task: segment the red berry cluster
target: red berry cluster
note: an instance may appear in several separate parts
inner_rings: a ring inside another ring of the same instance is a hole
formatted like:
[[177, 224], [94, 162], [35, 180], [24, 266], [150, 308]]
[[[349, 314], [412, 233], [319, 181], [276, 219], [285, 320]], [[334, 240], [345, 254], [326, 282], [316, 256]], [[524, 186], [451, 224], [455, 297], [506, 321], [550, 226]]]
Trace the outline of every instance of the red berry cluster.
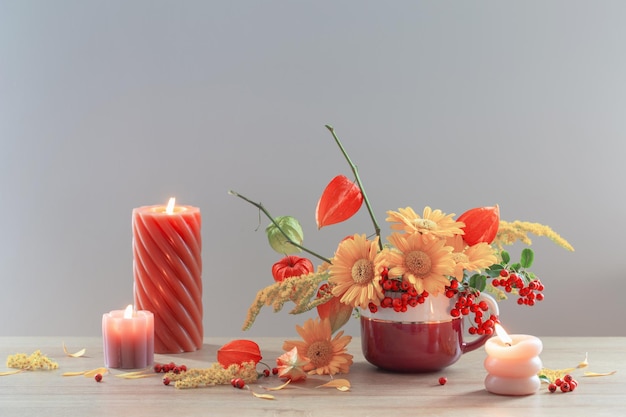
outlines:
[[549, 384], [548, 387], [549, 392], [554, 393], [559, 389], [563, 392], [569, 392], [575, 390], [578, 384], [576, 380], [570, 375], [566, 374], [563, 379], [557, 378], [554, 382]]
[[473, 313], [473, 325], [468, 330], [469, 334], [486, 335], [492, 335], [494, 332], [494, 327], [498, 320], [497, 316], [493, 314], [486, 317], [484, 313], [489, 309], [487, 302], [483, 300], [475, 302], [480, 293], [476, 290], [472, 290], [465, 288], [459, 290], [459, 286], [458, 281], [452, 280], [446, 289], [445, 294], [448, 298], [452, 298], [456, 296], [457, 300], [450, 313], [453, 317], [467, 316]]
[[173, 362], [171, 362], [167, 364], [162, 364], [156, 363], [153, 368], [155, 373], [165, 373], [172, 372], [176, 374], [187, 371], [187, 369], [186, 365], [177, 365]]
[[[423, 304], [428, 294], [426, 291], [418, 294], [416, 289], [408, 282], [400, 280], [388, 278], [388, 271], [386, 267], [381, 273], [380, 283], [385, 293], [385, 297], [381, 301], [380, 308], [392, 308], [397, 312], [406, 312], [409, 307], [414, 307], [419, 304]], [[378, 308], [374, 303], [368, 303], [369, 310], [373, 313], [377, 312]]]
[[544, 286], [539, 279], [530, 281], [527, 286], [524, 284], [524, 280], [517, 274], [504, 269], [500, 270], [500, 278], [493, 279], [492, 284], [495, 287], [501, 287], [508, 293], [512, 292], [513, 289], [517, 289], [519, 297], [517, 301], [518, 305], [524, 305], [533, 306], [536, 301], [541, 301], [545, 298], [542, 292], [544, 290]]

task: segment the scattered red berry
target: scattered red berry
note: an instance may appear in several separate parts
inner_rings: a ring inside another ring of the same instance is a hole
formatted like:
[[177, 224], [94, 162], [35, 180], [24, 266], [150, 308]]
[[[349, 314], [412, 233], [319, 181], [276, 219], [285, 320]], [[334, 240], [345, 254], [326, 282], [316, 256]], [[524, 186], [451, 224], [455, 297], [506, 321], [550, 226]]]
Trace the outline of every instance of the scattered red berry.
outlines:
[[570, 383], [573, 379], [573, 378], [570, 374], [566, 374], [563, 378], [563, 381]]
[[554, 383], [550, 383], [548, 386], [548, 388], [549, 392], [553, 393], [556, 392], [557, 388], [558, 388], [556, 384]]
[[277, 375], [279, 372], [279, 371], [277, 367], [273, 367], [275, 368], [272, 368], [272, 373], [273, 375]]
[[171, 381], [169, 377], [164, 377], [163, 380], [162, 379], [164, 385], [169, 385]]
[[567, 382], [563, 382], [560, 386], [561, 391], [564, 392], [569, 392], [570, 390], [570, 384]]
[[447, 382], [447, 378], [445, 377], [440, 377], [438, 380], [439, 384], [441, 385], [445, 385]]
[[101, 382], [103, 378], [102, 374], [98, 373], [97, 373], [94, 378], [96, 382]]
[[155, 373], [161, 373], [163, 370], [163, 366], [161, 364], [157, 363], [156, 363], [153, 368]]
[[235, 378], [231, 380], [231, 383], [233, 387], [241, 389], [245, 387], [245, 383], [243, 379], [241, 378]]
[[270, 371], [269, 369], [265, 369], [263, 370], [263, 374], [265, 377], [269, 377], [270, 375]]

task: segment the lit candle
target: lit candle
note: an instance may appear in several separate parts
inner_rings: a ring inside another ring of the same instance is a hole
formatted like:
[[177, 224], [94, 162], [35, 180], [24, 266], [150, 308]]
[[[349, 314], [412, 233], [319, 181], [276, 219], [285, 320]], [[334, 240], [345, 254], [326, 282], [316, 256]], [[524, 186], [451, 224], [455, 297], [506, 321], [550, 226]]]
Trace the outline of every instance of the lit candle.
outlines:
[[175, 199], [171, 198], [167, 206], [160, 205], [135, 208], [132, 214], [133, 244], [134, 297], [137, 308], [154, 312], [155, 322], [155, 353], [176, 353], [196, 351], [202, 347], [203, 333], [201, 234], [201, 219], [200, 210], [196, 207], [175, 205]]
[[134, 369], [144, 368], [152, 365], [154, 354], [154, 315], [148, 311], [134, 311], [133, 306], [129, 305], [125, 310], [115, 310], [103, 315], [102, 322], [103, 342], [105, 366], [109, 368]]
[[529, 335], [508, 335], [500, 325], [496, 323], [496, 330], [497, 336], [490, 338], [484, 346], [488, 356], [484, 362], [484, 366], [488, 373], [485, 379], [485, 386], [488, 392], [504, 395], [527, 395], [537, 393], [541, 383], [537, 374], [542, 367], [542, 363], [539, 356], [542, 350], [542, 343], [540, 339]]

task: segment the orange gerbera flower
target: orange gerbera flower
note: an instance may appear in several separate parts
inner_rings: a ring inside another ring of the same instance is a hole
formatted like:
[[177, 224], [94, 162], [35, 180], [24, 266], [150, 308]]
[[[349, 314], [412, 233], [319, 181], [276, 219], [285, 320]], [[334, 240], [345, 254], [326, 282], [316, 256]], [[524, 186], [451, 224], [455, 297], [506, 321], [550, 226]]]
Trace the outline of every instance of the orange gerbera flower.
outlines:
[[283, 350], [288, 351], [296, 347], [299, 352], [308, 359], [309, 363], [302, 368], [310, 374], [324, 375], [323, 374], [333, 375], [337, 373], [348, 373], [353, 361], [353, 356], [347, 353], [346, 347], [351, 340], [351, 336], [343, 336], [343, 331], [339, 331], [334, 338], [332, 336], [330, 323], [328, 319], [321, 320], [317, 319], [308, 319], [303, 326], [296, 326], [296, 330], [304, 341], [292, 340], [285, 341], [283, 345]]
[[367, 308], [370, 301], [377, 305], [383, 297], [383, 293], [380, 283], [380, 270], [382, 266], [377, 264], [382, 260], [378, 255], [378, 238], [371, 241], [367, 240], [366, 236], [355, 234], [352, 238], [344, 239], [339, 245], [330, 268], [330, 276], [329, 281], [332, 285], [332, 292], [335, 297], [340, 297], [340, 302], [356, 307]]
[[463, 223], [456, 222], [453, 218], [455, 214], [444, 214], [440, 209], [433, 210], [428, 206], [424, 208], [422, 218], [410, 207], [400, 208], [396, 211], [386, 211], [389, 217], [385, 220], [392, 223], [389, 228], [410, 233], [419, 233], [425, 235], [431, 235], [434, 237], [450, 237], [456, 234], [464, 234], [462, 229]]
[[456, 263], [454, 270], [453, 276], [459, 281], [463, 280], [464, 270], [472, 271], [476, 271], [487, 268], [494, 264], [497, 260], [494, 250], [489, 244], [482, 242], [469, 247], [460, 235], [447, 239], [447, 244], [453, 248], [453, 256]]
[[389, 276], [399, 276], [413, 284], [418, 293], [425, 291], [432, 295], [436, 295], [443, 291], [449, 283], [449, 276], [454, 273], [455, 262], [452, 253], [452, 247], [444, 245], [446, 240], [426, 238], [419, 234], [405, 234], [393, 233], [388, 239], [397, 250], [387, 250], [385, 256], [391, 267], [389, 271]]

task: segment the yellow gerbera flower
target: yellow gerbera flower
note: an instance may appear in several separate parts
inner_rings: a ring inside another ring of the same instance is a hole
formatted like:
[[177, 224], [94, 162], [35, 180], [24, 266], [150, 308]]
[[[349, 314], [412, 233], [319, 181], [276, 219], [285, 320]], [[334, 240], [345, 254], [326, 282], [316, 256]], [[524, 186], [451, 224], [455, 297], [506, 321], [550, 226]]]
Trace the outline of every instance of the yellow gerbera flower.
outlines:
[[417, 233], [439, 237], [450, 237], [456, 234], [463, 234], [462, 223], [456, 222], [453, 218], [455, 214], [444, 214], [440, 209], [433, 210], [428, 206], [424, 208], [422, 218], [410, 207], [400, 208], [396, 211], [387, 211], [388, 216], [387, 221], [392, 223], [390, 227], [393, 230], [403, 231], [407, 233]]
[[401, 276], [412, 284], [419, 294], [426, 290], [429, 294], [436, 295], [444, 290], [449, 283], [449, 276], [453, 274], [456, 263], [452, 254], [452, 247], [445, 245], [445, 239], [428, 239], [419, 234], [405, 234], [393, 233], [389, 238], [390, 243], [398, 250], [385, 251], [385, 256], [390, 266], [389, 273], [391, 277]]
[[308, 359], [309, 363], [302, 368], [310, 374], [327, 375], [333, 375], [337, 373], [348, 373], [349, 369], [353, 362], [353, 356], [347, 353], [346, 347], [351, 340], [351, 336], [343, 336], [343, 331], [340, 331], [332, 338], [330, 321], [327, 319], [322, 320], [317, 319], [308, 319], [303, 326], [296, 326], [296, 329], [303, 341], [293, 340], [284, 341], [283, 350], [289, 351], [296, 347], [299, 352]]
[[371, 241], [367, 240], [366, 236], [356, 234], [352, 237], [343, 240], [339, 245], [330, 268], [330, 276], [329, 281], [331, 285], [333, 295], [340, 298], [340, 302], [356, 307], [367, 308], [370, 301], [377, 305], [384, 296], [380, 283], [381, 257], [378, 256], [378, 238]]
[[482, 242], [469, 247], [460, 235], [455, 236], [447, 239], [447, 245], [453, 247], [453, 257], [456, 263], [454, 270], [453, 276], [459, 281], [463, 280], [464, 270], [472, 271], [476, 271], [487, 268], [497, 262], [495, 251], [489, 244]]

